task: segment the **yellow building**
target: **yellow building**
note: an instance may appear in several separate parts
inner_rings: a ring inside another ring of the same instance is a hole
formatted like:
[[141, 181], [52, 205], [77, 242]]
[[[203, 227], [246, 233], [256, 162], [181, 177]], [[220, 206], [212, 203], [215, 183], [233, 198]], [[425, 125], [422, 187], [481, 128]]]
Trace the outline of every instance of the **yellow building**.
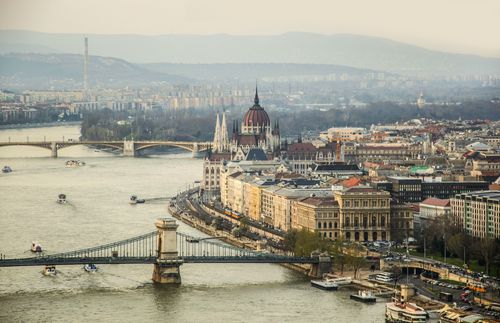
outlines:
[[339, 224], [343, 238], [348, 241], [366, 241], [391, 240], [390, 231], [390, 221], [391, 207], [390, 203], [391, 197], [389, 192], [382, 191], [367, 187], [358, 186], [339, 191], [335, 191], [334, 196], [339, 205], [340, 214], [339, 215]]

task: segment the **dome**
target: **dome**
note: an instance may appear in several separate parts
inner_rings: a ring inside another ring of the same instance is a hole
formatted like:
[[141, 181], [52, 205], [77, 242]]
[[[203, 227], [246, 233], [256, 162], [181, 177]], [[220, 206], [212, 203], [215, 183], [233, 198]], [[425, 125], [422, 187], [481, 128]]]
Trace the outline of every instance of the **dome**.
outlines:
[[266, 126], [270, 126], [270, 120], [268, 115], [264, 108], [259, 105], [259, 99], [258, 94], [256, 89], [255, 99], [254, 100], [254, 104], [245, 114], [243, 118], [243, 125], [247, 127]]

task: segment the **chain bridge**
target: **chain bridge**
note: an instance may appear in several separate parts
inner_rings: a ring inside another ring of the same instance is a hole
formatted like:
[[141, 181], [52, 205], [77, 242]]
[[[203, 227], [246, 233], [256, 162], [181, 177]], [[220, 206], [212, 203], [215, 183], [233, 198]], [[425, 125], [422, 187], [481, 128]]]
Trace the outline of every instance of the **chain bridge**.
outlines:
[[41, 254], [35, 257], [4, 259], [0, 259], [0, 267], [10, 267], [56, 265], [112, 264], [154, 264], [153, 281], [160, 283], [180, 283], [180, 272], [179, 267], [184, 263], [288, 263], [311, 264], [313, 275], [319, 275], [331, 265], [331, 258], [322, 256], [301, 257], [282, 255], [239, 248], [225, 244], [220, 241], [208, 241], [209, 238], [194, 237], [177, 231], [178, 224], [172, 219], [158, 219], [155, 223], [157, 230], [152, 232], [131, 238], [94, 247], [59, 253], [49, 254]]
[[120, 150], [122, 150], [124, 156], [135, 157], [142, 150], [149, 148], [156, 147], [165, 146], [181, 148], [192, 152], [194, 156], [209, 149], [211, 142], [170, 141], [136, 141], [132, 140], [116, 141], [105, 141], [89, 140], [81, 141], [73, 140], [51, 141], [31, 141], [28, 139], [25, 141], [16, 141], [0, 142], [0, 147], [13, 146], [32, 146], [47, 149], [51, 151], [51, 157], [58, 157], [58, 150], [77, 145], [87, 145], [104, 146]]

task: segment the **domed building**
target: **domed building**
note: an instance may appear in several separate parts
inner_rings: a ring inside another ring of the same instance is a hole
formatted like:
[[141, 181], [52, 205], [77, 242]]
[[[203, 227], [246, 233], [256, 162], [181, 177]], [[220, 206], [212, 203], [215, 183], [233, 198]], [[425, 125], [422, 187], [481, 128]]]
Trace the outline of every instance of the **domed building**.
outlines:
[[229, 142], [227, 138], [227, 132], [225, 122], [225, 117], [223, 114], [223, 120], [220, 126], [218, 116], [214, 135], [213, 152], [218, 153], [227, 152], [231, 154], [231, 159], [241, 160], [253, 148], [261, 148], [265, 153], [273, 155], [278, 153], [280, 149], [280, 135], [278, 121], [271, 127], [271, 121], [268, 114], [260, 104], [258, 93], [258, 89], [256, 88], [254, 100], [254, 105], [250, 107], [243, 117], [241, 125], [233, 121], [232, 134]]

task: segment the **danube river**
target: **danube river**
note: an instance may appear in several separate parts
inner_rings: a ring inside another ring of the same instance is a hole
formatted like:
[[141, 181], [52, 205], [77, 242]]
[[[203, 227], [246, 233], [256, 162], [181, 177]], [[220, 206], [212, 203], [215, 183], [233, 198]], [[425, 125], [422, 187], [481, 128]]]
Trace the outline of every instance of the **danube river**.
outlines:
[[[310, 287], [308, 279], [302, 275], [278, 265], [264, 264], [186, 264], [181, 267], [182, 285], [163, 287], [151, 283], [152, 265], [102, 265], [96, 274], [88, 274], [79, 266], [59, 266], [56, 278], [43, 276], [39, 267], [15, 268], [0, 268], [0, 322], [32, 322], [36, 321], [67, 322], [142, 322], [155, 320], [179, 322], [384, 322], [384, 300], [374, 305], [357, 303], [349, 299], [350, 290], [327, 292]], [[155, 218], [168, 216], [165, 202], [132, 206], [128, 204], [129, 195], [136, 194], [141, 198], [172, 196], [202, 176], [201, 159], [191, 159], [191, 153], [176, 150], [169, 154], [136, 158], [122, 157], [83, 146], [75, 146], [59, 150], [59, 158], [50, 158], [50, 150], [33, 147], [0, 147], [0, 166], [9, 165], [14, 171], [8, 174], [0, 174], [0, 252], [8, 257], [29, 257], [31, 240], [38, 240], [49, 253], [89, 247], [127, 238], [154, 230]], [[0, 141], [43, 140], [75, 139], [79, 137], [79, 126], [0, 130]], [[81, 159], [87, 165], [79, 168], [66, 168], [64, 164], [67, 159]], [[181, 223], [178, 230], [195, 235], [204, 235]], [[62, 205], [55, 202], [59, 193], [67, 194], [68, 204]]]

